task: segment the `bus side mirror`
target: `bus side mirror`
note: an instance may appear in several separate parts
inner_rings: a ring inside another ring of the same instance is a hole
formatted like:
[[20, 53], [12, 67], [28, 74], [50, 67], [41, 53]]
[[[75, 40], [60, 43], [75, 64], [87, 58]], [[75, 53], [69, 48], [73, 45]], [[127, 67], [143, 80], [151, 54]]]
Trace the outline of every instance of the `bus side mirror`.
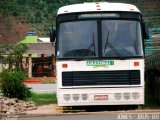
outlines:
[[50, 29], [50, 42], [55, 42], [56, 35], [56, 31], [52, 29], [51, 31]]
[[144, 39], [149, 39], [149, 33], [148, 29], [143, 21], [142, 24], [143, 36]]

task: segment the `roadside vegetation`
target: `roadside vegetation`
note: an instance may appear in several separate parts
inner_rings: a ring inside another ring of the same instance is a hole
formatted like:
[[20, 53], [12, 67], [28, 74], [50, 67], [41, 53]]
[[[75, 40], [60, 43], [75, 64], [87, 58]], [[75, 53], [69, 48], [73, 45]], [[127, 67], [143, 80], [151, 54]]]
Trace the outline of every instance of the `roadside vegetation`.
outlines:
[[22, 63], [21, 59], [23, 54], [27, 51], [27, 46], [23, 44], [16, 44], [14, 45], [0, 45], [0, 62], [4, 64], [2, 65], [8, 65], [8, 67], [2, 70], [2, 72], [0, 75], [0, 96], [3, 96], [11, 98], [16, 98], [27, 101], [31, 101], [35, 102], [36, 105], [42, 105], [47, 104], [56, 103], [56, 94], [50, 93], [44, 93], [40, 94], [32, 93], [30, 89], [24, 84], [24, 80], [28, 79], [27, 78], [27, 73], [22, 68]]
[[12, 45], [6, 44], [8, 45], [1, 45], [0, 48], [0, 61], [3, 65], [7, 64], [9, 66], [6, 68], [4, 68], [1, 74], [1, 91], [4, 96], [11, 98], [17, 98], [23, 100], [24, 100], [30, 97], [31, 95], [31, 90], [27, 86], [23, 84], [24, 80], [26, 80], [27, 76], [27, 72], [22, 69], [22, 56], [27, 50], [27, 46], [23, 44], [18, 44]]
[[32, 93], [31, 97], [27, 100], [29, 101], [33, 101], [36, 105], [41, 105], [54, 104], [57, 102], [56, 99], [56, 93]]
[[53, 80], [50, 82], [51, 81], [41, 82], [41, 84], [55, 84], [56, 82], [56, 80]]

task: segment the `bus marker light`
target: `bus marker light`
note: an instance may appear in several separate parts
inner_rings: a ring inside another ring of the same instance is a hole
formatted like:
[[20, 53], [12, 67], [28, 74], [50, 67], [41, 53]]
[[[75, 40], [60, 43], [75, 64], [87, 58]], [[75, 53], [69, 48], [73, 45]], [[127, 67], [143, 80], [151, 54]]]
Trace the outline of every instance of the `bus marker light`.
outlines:
[[65, 101], [69, 101], [71, 97], [71, 95], [69, 94], [64, 94], [63, 96]]
[[131, 94], [129, 93], [123, 93], [123, 97], [127, 100], [129, 100], [131, 96]]
[[81, 95], [82, 99], [83, 100], [87, 100], [88, 98], [88, 94], [83, 94]]
[[139, 99], [140, 95], [139, 92], [133, 92], [132, 95], [133, 99], [135, 100]]
[[120, 100], [122, 96], [122, 93], [114, 93], [114, 96], [116, 100]]
[[66, 64], [62, 64], [62, 68], [67, 68], [69, 66]]
[[79, 99], [79, 94], [73, 94], [73, 99], [74, 101], [78, 101]]
[[139, 66], [139, 62], [134, 62], [134, 66]]

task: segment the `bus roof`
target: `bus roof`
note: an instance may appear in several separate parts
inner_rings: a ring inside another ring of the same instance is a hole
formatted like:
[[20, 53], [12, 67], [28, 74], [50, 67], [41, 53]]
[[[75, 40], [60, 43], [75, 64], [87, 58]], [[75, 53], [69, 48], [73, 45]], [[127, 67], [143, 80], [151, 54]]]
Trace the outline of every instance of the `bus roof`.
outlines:
[[60, 8], [59, 7], [58, 14], [72, 13], [81, 12], [88, 12], [103, 11], [121, 11], [136, 12], [140, 12], [138, 8], [135, 5], [123, 3], [118, 3], [102, 2], [91, 2], [93, 3], [88, 3], [76, 4], [64, 6]]

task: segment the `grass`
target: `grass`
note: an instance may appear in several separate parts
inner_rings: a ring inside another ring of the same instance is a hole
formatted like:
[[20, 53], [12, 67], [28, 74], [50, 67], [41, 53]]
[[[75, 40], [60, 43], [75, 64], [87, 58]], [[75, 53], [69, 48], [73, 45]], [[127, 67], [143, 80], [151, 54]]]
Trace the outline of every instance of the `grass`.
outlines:
[[32, 93], [32, 95], [30, 99], [29, 100], [29, 101], [33, 101], [36, 105], [43, 105], [52, 104], [57, 102], [56, 99], [56, 93]]
[[45, 81], [40, 83], [43, 84], [55, 84], [56, 82], [56, 80], [52, 80], [50, 83], [50, 81], [46, 81], [45, 83]]
[[[31, 98], [27, 99], [27, 101], [33, 101], [36, 105], [40, 106], [41, 105], [46, 105], [50, 104], [57, 103], [56, 97], [56, 93], [32, 93], [32, 94]], [[1, 84], [0, 86], [0, 96], [4, 95], [3, 94], [1, 91]]]

